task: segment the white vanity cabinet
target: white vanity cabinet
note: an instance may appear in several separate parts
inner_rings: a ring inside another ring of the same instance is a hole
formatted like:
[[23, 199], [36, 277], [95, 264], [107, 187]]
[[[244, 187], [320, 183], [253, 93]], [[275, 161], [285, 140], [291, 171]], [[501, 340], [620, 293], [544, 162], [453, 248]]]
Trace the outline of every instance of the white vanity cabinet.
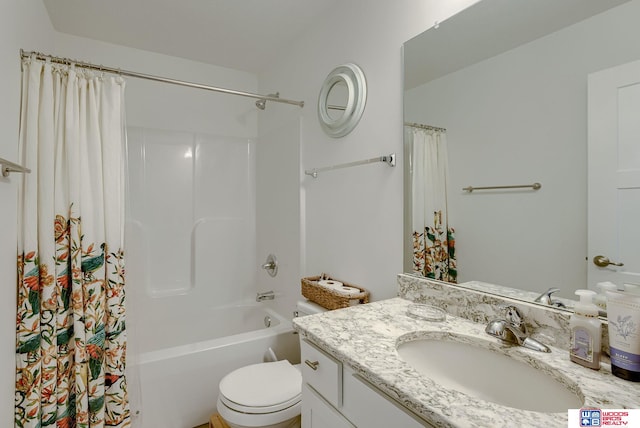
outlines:
[[302, 407], [301, 412], [302, 428], [353, 428], [356, 427], [352, 424], [341, 414], [325, 400], [311, 387], [305, 381], [302, 388]]
[[341, 408], [343, 395], [342, 386], [342, 364], [304, 339], [301, 339], [301, 363], [303, 380], [301, 417], [302, 421], [302, 428], [351, 428], [355, 427], [336, 409]]
[[411, 428], [431, 427], [428, 423], [414, 415], [397, 403], [386, 396], [359, 376], [352, 370], [306, 340], [301, 339], [301, 355], [303, 380], [302, 397], [302, 428], [386, 428], [391, 426]]

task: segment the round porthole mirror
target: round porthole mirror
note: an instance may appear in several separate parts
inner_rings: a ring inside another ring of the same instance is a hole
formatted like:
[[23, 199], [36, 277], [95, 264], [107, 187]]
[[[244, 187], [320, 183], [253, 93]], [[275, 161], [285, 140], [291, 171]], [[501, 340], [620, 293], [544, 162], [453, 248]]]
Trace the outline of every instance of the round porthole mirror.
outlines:
[[365, 77], [363, 72], [357, 65], [349, 63], [340, 66], [331, 71], [323, 83], [318, 100], [318, 115], [322, 129], [331, 137], [338, 138], [346, 135], [354, 129], [361, 117], [365, 107], [367, 90]]

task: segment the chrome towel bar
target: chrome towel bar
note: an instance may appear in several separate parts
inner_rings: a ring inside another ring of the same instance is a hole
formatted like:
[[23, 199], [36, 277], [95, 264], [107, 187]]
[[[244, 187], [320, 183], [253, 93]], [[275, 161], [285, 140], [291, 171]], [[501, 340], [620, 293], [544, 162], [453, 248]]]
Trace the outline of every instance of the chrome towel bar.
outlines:
[[519, 185], [497, 186], [475, 187], [469, 186], [461, 189], [470, 193], [476, 190], [483, 190], [506, 189], [529, 188], [534, 190], [538, 190], [543, 186], [537, 182], [536, 183], [524, 185]]
[[387, 164], [391, 167], [395, 167], [396, 163], [396, 153], [391, 153], [391, 154], [368, 159], [341, 164], [325, 167], [319, 168], [315, 168], [310, 170], [306, 170], [305, 174], [317, 179], [318, 173], [338, 169], [361, 165], [378, 162], [383, 162]]

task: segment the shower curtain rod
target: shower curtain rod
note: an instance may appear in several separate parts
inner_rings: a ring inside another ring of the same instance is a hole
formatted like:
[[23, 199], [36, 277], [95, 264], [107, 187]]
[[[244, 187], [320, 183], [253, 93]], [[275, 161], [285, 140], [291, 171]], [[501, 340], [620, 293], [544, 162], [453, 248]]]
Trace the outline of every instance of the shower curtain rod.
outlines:
[[417, 128], [440, 132], [446, 132], [446, 128], [442, 128], [433, 126], [416, 123], [406, 122], [404, 122], [404, 125], [407, 126]]
[[160, 82], [200, 89], [263, 100], [289, 104], [304, 107], [304, 101], [298, 101], [281, 98], [271, 95], [263, 95], [223, 88], [168, 78], [152, 75], [89, 63], [66, 58], [58, 57], [33, 51], [28, 52], [21, 49], [20, 52], [21, 59], [25, 59], [33, 56], [37, 59], [42, 60], [49, 60], [55, 63], [70, 65], [73, 64], [79, 67], [99, 71], [118, 74], [124, 76], [145, 79]]

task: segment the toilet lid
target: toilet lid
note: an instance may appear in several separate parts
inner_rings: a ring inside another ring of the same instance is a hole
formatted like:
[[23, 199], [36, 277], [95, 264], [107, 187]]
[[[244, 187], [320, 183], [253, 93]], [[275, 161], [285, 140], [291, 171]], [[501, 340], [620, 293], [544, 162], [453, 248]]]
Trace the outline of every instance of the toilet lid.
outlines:
[[229, 406], [250, 413], [264, 413], [277, 411], [290, 406], [300, 400], [302, 380], [301, 372], [287, 361], [281, 361], [255, 364], [243, 367], [228, 374], [220, 381], [219, 387], [221, 398]]

